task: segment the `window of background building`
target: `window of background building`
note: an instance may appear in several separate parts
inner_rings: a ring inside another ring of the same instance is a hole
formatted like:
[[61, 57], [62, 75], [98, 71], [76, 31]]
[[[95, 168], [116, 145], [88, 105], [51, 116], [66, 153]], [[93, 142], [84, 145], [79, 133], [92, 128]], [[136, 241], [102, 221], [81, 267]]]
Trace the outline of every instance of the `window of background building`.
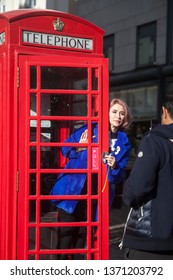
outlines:
[[35, 6], [36, 6], [36, 0], [26, 0], [25, 3], [25, 8], [31, 8]]
[[166, 94], [171, 93], [173, 94], [173, 77], [168, 77], [170, 78], [166, 78], [165, 81], [165, 92]]
[[113, 35], [105, 36], [104, 39], [104, 53], [105, 57], [109, 59], [109, 70], [110, 72], [114, 70], [114, 33]]
[[157, 85], [153, 85], [151, 86], [147, 86], [136, 88], [132, 88], [116, 90], [117, 91], [111, 91], [110, 95], [111, 99], [114, 98], [118, 98], [122, 99], [127, 103], [130, 108], [133, 115], [134, 121], [144, 120], [148, 120], [157, 118], [157, 99], [158, 87]]
[[156, 22], [153, 22], [148, 24], [142, 25], [137, 27], [137, 49], [136, 47], [137, 53], [137, 57], [136, 61], [137, 67], [141, 67], [146, 66], [153, 65], [154, 62], [155, 64], [156, 56]]

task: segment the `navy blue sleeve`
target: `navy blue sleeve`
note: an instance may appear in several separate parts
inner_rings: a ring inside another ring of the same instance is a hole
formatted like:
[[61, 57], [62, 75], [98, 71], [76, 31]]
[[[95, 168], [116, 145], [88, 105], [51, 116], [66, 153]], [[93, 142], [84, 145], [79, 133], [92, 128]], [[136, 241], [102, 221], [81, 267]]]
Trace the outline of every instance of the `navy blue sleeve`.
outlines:
[[123, 200], [128, 206], [135, 207], [141, 206], [142, 204], [151, 199], [153, 194], [153, 190], [155, 186], [155, 182], [160, 162], [159, 152], [159, 148], [157, 143], [153, 138], [151, 133], [143, 138], [140, 145], [138, 150], [138, 154], [131, 172], [130, 175], [126, 181], [123, 190]]

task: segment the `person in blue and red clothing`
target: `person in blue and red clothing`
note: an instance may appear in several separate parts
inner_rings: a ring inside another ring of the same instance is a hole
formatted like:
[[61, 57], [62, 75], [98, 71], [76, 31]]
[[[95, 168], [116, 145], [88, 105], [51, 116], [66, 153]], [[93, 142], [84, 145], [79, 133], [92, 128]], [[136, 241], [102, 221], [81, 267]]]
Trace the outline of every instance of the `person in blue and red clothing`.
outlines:
[[[110, 102], [109, 115], [109, 120], [110, 128], [109, 135], [110, 143], [109, 152], [104, 158], [107, 165], [108, 173], [108, 180], [110, 184], [110, 208], [115, 194], [115, 185], [122, 181], [128, 162], [131, 149], [131, 145], [124, 130], [131, 124], [132, 116], [127, 104], [122, 100], [118, 99], [114, 99]], [[86, 173], [71, 174], [73, 173], [61, 173], [51, 191], [51, 195], [73, 195], [86, 194]], [[86, 202], [82, 199], [80, 200], [68, 200], [52, 201], [59, 212], [60, 222], [65, 222], [86, 221]], [[85, 227], [61, 227], [59, 242], [58, 248], [62, 249], [77, 248], [84, 248], [86, 240], [86, 231]], [[70, 159], [69, 160], [65, 168], [68, 169], [83, 169], [87, 168], [87, 149], [84, 147], [62, 147], [62, 155]], [[88, 129], [86, 124], [73, 133], [65, 142], [73, 142], [86, 143], [88, 140]], [[97, 123], [92, 123], [92, 141], [97, 144], [98, 141], [98, 128]], [[95, 205], [95, 211], [92, 211], [96, 217], [97, 206]], [[60, 258], [65, 259], [66, 255], [61, 255]], [[80, 255], [76, 256], [73, 257], [80, 260]], [[97, 182], [93, 183], [95, 180], [91, 180], [93, 184], [97, 184]]]

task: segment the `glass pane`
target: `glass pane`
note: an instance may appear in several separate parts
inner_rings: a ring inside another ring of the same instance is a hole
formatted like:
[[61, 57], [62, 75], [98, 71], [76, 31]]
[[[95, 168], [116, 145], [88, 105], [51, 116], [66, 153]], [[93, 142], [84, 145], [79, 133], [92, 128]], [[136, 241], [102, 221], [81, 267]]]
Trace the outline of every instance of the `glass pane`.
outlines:
[[36, 246], [36, 229], [34, 227], [30, 227], [32, 228], [29, 228], [29, 250], [34, 250]]
[[[40, 203], [40, 216], [43, 222], [44, 221], [51, 221], [51, 217], [52, 219], [54, 215], [51, 215], [53, 213], [51, 212], [53, 207], [52, 206], [51, 201], [47, 200], [41, 200]], [[56, 211], [55, 208], [54, 211]], [[48, 215], [49, 213], [50, 215]]]
[[36, 133], [37, 129], [36, 131], [37, 125], [37, 121], [35, 120], [30, 120], [30, 142], [36, 142], [37, 141], [36, 136], [37, 136]]
[[[41, 136], [40, 141], [46, 143], [47, 142], [51, 142], [51, 133], [49, 132], [45, 132], [45, 129], [42, 129], [44, 132], [41, 133]], [[44, 121], [44, 123], [46, 122], [48, 121]], [[43, 121], [42, 122], [43, 124]]]
[[58, 238], [58, 227], [40, 227], [40, 249], [55, 249], [57, 248]]
[[152, 22], [152, 23], [142, 25], [137, 27], [137, 65], [140, 66], [151, 65], [155, 62], [156, 50], [156, 22]]
[[92, 177], [91, 186], [91, 194], [94, 195], [98, 195], [98, 173], [96, 173], [92, 174], [92, 175], [91, 179]]
[[152, 64], [154, 61], [154, 57], [155, 43], [151, 37], [147, 37], [145, 38], [141, 38], [139, 41], [139, 59], [138, 64], [141, 65]]
[[29, 255], [28, 258], [28, 260], [35, 260], [35, 255], [33, 254], [34, 255]]
[[41, 115], [44, 116], [87, 116], [87, 96], [85, 95], [79, 95], [55, 94], [49, 94], [43, 93], [45, 94], [41, 94]]
[[30, 169], [35, 169], [36, 167], [36, 148], [37, 147], [33, 146], [31, 147], [30, 148]]
[[97, 215], [98, 215], [97, 211], [98, 211], [97, 207], [98, 209], [98, 201], [96, 199], [92, 199], [91, 204], [91, 219], [93, 222], [97, 221], [98, 217]]
[[32, 195], [36, 195], [36, 174], [35, 173], [31, 173], [30, 176], [30, 190], [29, 194]]
[[53, 254], [53, 253], [49, 255], [47, 254], [41, 254], [39, 259], [42, 260], [57, 260], [57, 254]]
[[60, 148], [58, 147], [40, 147], [41, 151], [40, 164], [41, 168], [45, 169], [52, 168], [59, 168], [59, 161], [60, 155], [61, 151], [60, 153]]
[[98, 95], [92, 95], [92, 116], [95, 117], [93, 116], [98, 116], [99, 110], [99, 99]]
[[35, 222], [36, 220], [36, 201], [34, 200], [30, 200], [29, 203], [29, 222]]
[[92, 90], [98, 90], [98, 69], [97, 68], [93, 68], [92, 71]]
[[88, 79], [88, 75], [87, 68], [62, 67], [58, 66], [60, 67], [43, 66], [42, 68], [41, 66], [41, 89], [69, 89], [82, 90], [86, 90], [88, 87], [87, 83]]
[[31, 93], [33, 94], [30, 94], [30, 116], [37, 116], [37, 105], [36, 107], [37, 102], [36, 104], [37, 100], [36, 97], [37, 97], [35, 93]]
[[30, 69], [30, 89], [36, 89], [37, 85], [37, 70], [36, 66], [31, 66]]
[[97, 244], [98, 236], [98, 227], [96, 226], [92, 226], [91, 229], [91, 236], [92, 234], [91, 239], [91, 245], [90, 243], [91, 248], [98, 248], [98, 242]]

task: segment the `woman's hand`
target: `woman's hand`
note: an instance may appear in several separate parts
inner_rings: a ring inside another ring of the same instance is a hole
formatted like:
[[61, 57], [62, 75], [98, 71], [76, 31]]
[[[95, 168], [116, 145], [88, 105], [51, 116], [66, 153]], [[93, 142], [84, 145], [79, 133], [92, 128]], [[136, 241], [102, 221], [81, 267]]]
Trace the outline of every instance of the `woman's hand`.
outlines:
[[[80, 143], [87, 143], [88, 141], [88, 129], [86, 129], [81, 135], [79, 142]], [[76, 153], [77, 152], [87, 149], [84, 147], [77, 147], [76, 149]]]
[[81, 135], [79, 142], [80, 143], [87, 143], [88, 141], [88, 129], [86, 129]]
[[109, 166], [113, 169], [115, 169], [116, 165], [116, 160], [114, 156], [110, 155], [105, 155], [105, 158], [107, 162], [108, 166]]

